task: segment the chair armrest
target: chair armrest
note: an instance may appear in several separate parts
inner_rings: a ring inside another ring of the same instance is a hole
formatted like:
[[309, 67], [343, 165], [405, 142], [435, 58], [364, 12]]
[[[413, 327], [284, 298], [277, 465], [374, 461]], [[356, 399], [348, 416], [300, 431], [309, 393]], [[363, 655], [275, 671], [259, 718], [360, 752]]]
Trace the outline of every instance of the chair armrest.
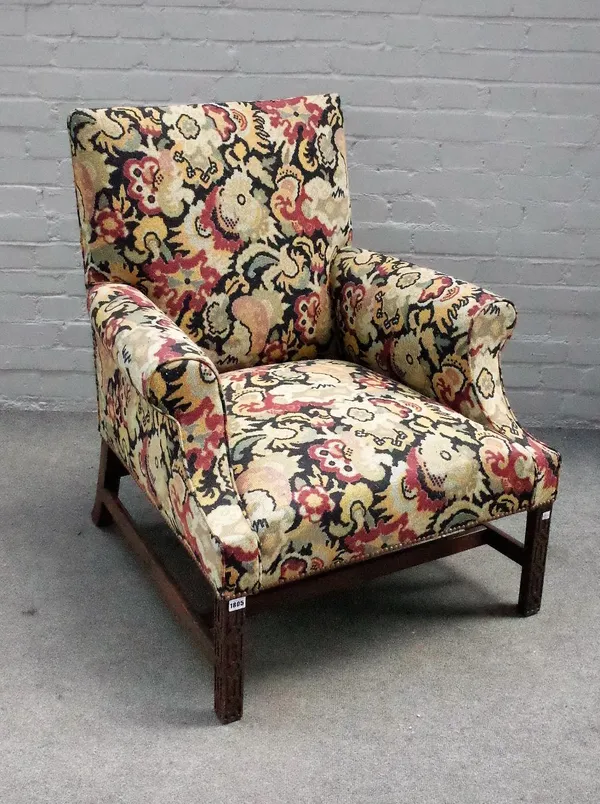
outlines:
[[[141, 291], [129, 285], [106, 282], [92, 286], [88, 292], [87, 303], [95, 334], [114, 357], [121, 369], [138, 392], [160, 407], [168, 403], [168, 398], [163, 395], [166, 389], [152, 388], [156, 374], [160, 374], [170, 362], [185, 359], [191, 360], [205, 369], [208, 382], [218, 381], [217, 371], [209, 357], [170, 319]], [[163, 394], [156, 395], [161, 389]], [[210, 380], [208, 374], [215, 379]]]
[[498, 355], [512, 333], [516, 320], [516, 311], [512, 303], [473, 285], [390, 256], [352, 247], [347, 247], [338, 251], [332, 267], [332, 292], [342, 350], [348, 358], [392, 375], [415, 390], [436, 399], [474, 420], [514, 438], [524, 434], [510, 408], [503, 389]]
[[93, 286], [88, 293], [88, 307], [95, 334], [112, 355], [116, 363], [139, 394], [151, 404], [175, 419], [185, 432], [184, 444], [190, 475], [196, 486], [221, 452], [226, 450], [226, 412], [216, 368], [208, 356], [140, 290], [124, 284], [104, 283]]
[[[170, 522], [185, 540], [208, 544], [202, 534], [208, 532], [218, 545], [227, 566], [234, 561], [236, 579], [242, 568], [247, 572], [247, 583], [253, 585], [258, 565], [258, 538], [245, 517], [231, 468], [227, 435], [226, 410], [217, 369], [207, 355], [141, 291], [128, 285], [115, 283], [100, 283], [88, 290], [88, 308], [97, 349], [107, 352], [125, 380], [166, 425], [163, 430], [175, 433], [174, 453], [169, 446], [163, 446], [161, 462], [170, 480], [181, 477], [186, 489], [181, 504], [177, 503], [178, 513]], [[145, 415], [137, 409], [128, 407], [120, 414], [130, 420]], [[147, 492], [148, 486], [143, 470], [134, 472], [138, 481]], [[185, 469], [177, 469], [177, 454], [183, 455]], [[131, 456], [123, 449], [121, 456], [126, 463]], [[102, 373], [102, 354], [96, 365]], [[99, 408], [101, 418], [110, 414]], [[137, 425], [133, 424], [133, 432], [138, 433]], [[236, 585], [232, 582], [222, 587]]]

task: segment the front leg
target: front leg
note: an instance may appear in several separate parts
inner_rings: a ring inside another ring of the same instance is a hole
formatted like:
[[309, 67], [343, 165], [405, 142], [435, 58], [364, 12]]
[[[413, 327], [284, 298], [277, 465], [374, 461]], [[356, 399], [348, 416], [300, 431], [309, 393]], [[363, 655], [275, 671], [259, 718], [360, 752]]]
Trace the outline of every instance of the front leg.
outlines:
[[528, 511], [524, 549], [525, 553], [522, 571], [518, 607], [519, 615], [528, 616], [538, 613], [541, 603], [552, 507]]
[[214, 679], [214, 705], [217, 716], [222, 723], [226, 724], [241, 719], [243, 710], [243, 636], [245, 617], [245, 608], [234, 607], [241, 601], [245, 604], [245, 598], [239, 598], [232, 601], [216, 598], [214, 609], [214, 640], [215, 656]]

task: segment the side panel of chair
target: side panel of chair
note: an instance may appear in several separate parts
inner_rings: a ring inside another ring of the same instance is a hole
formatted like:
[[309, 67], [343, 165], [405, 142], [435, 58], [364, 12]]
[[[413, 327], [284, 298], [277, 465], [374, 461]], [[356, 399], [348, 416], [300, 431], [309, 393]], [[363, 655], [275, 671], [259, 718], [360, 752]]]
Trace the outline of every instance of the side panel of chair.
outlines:
[[187, 467], [178, 444], [179, 434], [176, 423], [150, 405], [127, 380], [107, 350], [95, 339], [95, 356], [99, 411], [99, 427], [102, 438], [121, 461], [150, 501], [194, 558], [215, 589], [220, 589], [223, 583], [224, 571], [222, 553], [209, 532], [203, 515], [195, 501], [191, 500], [187, 482]]

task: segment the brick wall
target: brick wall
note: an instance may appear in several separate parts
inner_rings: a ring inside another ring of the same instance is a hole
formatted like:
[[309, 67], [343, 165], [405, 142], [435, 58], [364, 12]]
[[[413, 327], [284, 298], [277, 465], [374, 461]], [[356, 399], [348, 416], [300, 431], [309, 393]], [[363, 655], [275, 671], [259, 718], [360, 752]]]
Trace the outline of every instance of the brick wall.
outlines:
[[88, 328], [84, 311], [80, 257], [65, 118], [73, 106], [133, 102], [203, 101], [273, 97], [332, 90], [341, 93], [346, 111], [356, 243], [405, 255], [512, 297], [520, 311], [518, 330], [504, 357], [505, 376], [514, 407], [525, 423], [600, 423], [600, 3], [596, 0], [296, 0], [229, 0], [198, 3], [194, 0], [106, 0], [99, 2], [40, 0], [0, 5], [0, 404], [27, 407], [92, 408], [93, 388]]

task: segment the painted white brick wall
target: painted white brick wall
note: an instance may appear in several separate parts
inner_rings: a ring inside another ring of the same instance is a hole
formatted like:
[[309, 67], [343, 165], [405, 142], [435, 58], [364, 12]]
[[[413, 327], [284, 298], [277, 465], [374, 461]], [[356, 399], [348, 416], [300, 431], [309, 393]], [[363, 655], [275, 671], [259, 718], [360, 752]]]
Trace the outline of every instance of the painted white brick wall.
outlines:
[[356, 243], [410, 257], [509, 296], [521, 310], [517, 332], [505, 355], [505, 377], [515, 409], [526, 424], [600, 424], [600, 3], [596, 0], [298, 0], [172, 0], [35, 0], [0, 4], [0, 404], [27, 407], [92, 408], [94, 391], [65, 119], [73, 106], [134, 102], [204, 101], [276, 97], [331, 90], [341, 93], [346, 111]]

